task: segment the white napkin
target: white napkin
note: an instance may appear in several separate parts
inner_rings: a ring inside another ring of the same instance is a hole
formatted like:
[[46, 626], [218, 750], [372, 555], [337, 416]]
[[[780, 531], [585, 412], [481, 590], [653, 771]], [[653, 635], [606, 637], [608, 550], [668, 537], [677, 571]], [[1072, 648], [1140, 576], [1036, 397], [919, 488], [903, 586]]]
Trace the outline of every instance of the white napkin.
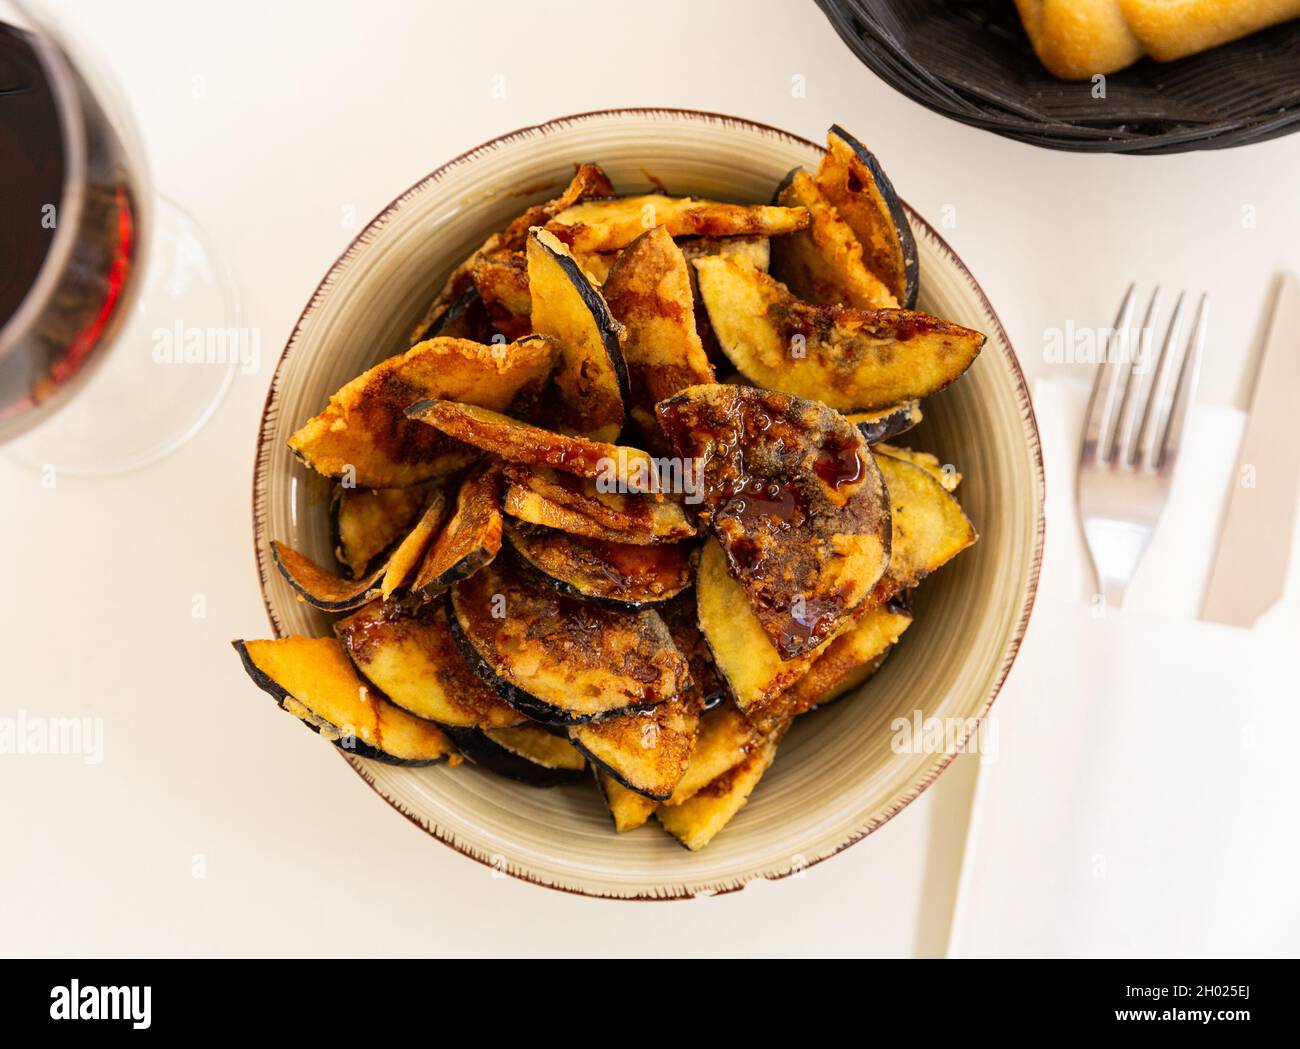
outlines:
[[1300, 949], [1300, 841], [1300, 764], [1291, 732], [1300, 710], [1293, 652], [1300, 637], [1291, 597], [1250, 632], [1195, 621], [1244, 418], [1231, 408], [1195, 407], [1170, 501], [1122, 612], [1106, 611], [1091, 599], [1095, 588], [1074, 509], [1075, 462], [1088, 390], [1065, 382], [1040, 382], [1034, 390], [1048, 477], [1048, 540], [1042, 583], [1028, 636], [995, 709], [997, 747], [981, 763], [950, 944], [952, 956], [1295, 955]]

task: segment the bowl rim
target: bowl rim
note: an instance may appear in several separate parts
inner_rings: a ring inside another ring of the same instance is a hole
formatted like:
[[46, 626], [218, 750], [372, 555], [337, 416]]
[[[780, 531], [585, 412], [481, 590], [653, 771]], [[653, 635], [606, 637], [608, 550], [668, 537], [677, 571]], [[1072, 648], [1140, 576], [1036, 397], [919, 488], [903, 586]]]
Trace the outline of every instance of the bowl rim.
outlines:
[[[311, 294], [288, 337], [274, 369], [259, 421], [252, 480], [252, 538], [263, 605], [275, 637], [287, 636], [272, 607], [267, 583], [273, 568], [258, 539], [266, 514], [261, 482], [270, 462], [269, 434], [277, 418], [280, 381], [303, 326], [360, 246], [369, 242], [398, 207], [455, 168], [474, 161], [500, 147], [583, 122], [622, 117], [665, 117], [748, 129], [822, 152], [826, 149], [804, 137], [762, 122], [711, 111], [670, 107], [622, 107], [573, 113], [503, 133], [459, 154], [416, 181], [381, 208], [337, 256]], [[904, 200], [902, 204], [908, 217], [958, 271], [974, 293], [1000, 341], [999, 353], [1015, 388], [1024, 436], [1031, 456], [1037, 499], [1037, 532], [1017, 624], [1003, 652], [998, 675], [957, 749], [941, 754], [899, 801], [825, 854], [784, 870], [750, 872], [726, 883], [708, 887], [710, 896], [737, 892], [756, 879], [778, 881], [830, 859], [882, 827], [917, 799], [954, 760], [988, 715], [1018, 655], [1034, 607], [1043, 559], [1045, 528], [1045, 475], [1040, 436], [1028, 384], [1008, 334], [990, 300], [963, 261], [933, 226]], [[528, 870], [498, 864], [380, 790], [371, 772], [351, 756], [339, 750], [339, 755], [378, 797], [434, 839], [463, 856], [522, 881], [547, 889], [598, 899], [653, 902], [691, 899], [705, 893], [685, 886], [651, 894], [618, 895], [545, 879]]]

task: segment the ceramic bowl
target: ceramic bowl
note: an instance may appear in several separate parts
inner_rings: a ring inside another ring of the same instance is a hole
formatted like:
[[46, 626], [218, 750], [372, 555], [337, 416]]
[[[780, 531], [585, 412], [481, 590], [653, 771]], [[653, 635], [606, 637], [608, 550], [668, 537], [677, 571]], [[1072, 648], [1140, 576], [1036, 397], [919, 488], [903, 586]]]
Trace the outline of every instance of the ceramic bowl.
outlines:
[[[516, 784], [470, 766], [407, 769], [344, 756], [367, 784], [427, 833], [479, 862], [547, 887], [605, 897], [661, 900], [735, 890], [754, 878], [779, 878], [831, 857], [895, 816], [926, 788], [955, 756], [893, 745], [895, 718], [943, 718], [970, 729], [989, 710], [1024, 635], [1038, 577], [1043, 537], [1043, 475], [1038, 436], [1026, 383], [1001, 324], [973, 277], [930, 225], [909, 210], [921, 262], [920, 308], [987, 333], [987, 346], [961, 382], [924, 402], [926, 421], [908, 440], [962, 470], [961, 502], [980, 533], [980, 541], [917, 590], [915, 623], [880, 672], [856, 695], [798, 720], [748, 805], [705, 850], [689, 853], [652, 822], [632, 834], [616, 835], [596, 790], [589, 784], [542, 790]], [[254, 480], [255, 547], [267, 611], [276, 635], [325, 633], [331, 620], [298, 601], [271, 564], [268, 542], [275, 537], [329, 564], [328, 485], [290, 455], [285, 440], [349, 378], [406, 346], [405, 338], [452, 267], [524, 206], [547, 198], [568, 180], [575, 161], [598, 160], [621, 192], [647, 192], [655, 179], [675, 193], [746, 202], [767, 201], [781, 177], [796, 165], [816, 167], [822, 148], [802, 138], [745, 120], [689, 111], [625, 110], [583, 114], [512, 132], [452, 160], [406, 191], [371, 222], [330, 269], [306, 306], [276, 369], [263, 417]], [[301, 745], [325, 745], [303, 732]]]

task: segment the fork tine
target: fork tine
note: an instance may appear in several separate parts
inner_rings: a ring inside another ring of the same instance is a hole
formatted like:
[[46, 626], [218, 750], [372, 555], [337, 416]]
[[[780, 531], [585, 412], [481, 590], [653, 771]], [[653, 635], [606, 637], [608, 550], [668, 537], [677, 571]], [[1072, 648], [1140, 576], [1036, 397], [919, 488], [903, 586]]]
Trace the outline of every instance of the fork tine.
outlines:
[[[1113, 354], [1107, 353], [1098, 368], [1090, 400], [1081, 454], [1081, 462], [1088, 463], [1098, 460], [1106, 463], [1113, 438], [1115, 410], [1119, 387], [1119, 380], [1122, 373]], [[1135, 285], [1131, 283], [1122, 300], [1116, 320], [1114, 339], [1126, 339], [1131, 320]]]
[[1156, 459], [1174, 392], [1180, 355], [1180, 337], [1185, 299], [1185, 293], [1180, 293], [1176, 301], [1161, 345], [1157, 368], [1144, 414], [1139, 442], [1141, 461], [1152, 469], [1156, 468]]
[[1160, 290], [1157, 286], [1152, 294], [1141, 326], [1138, 330], [1137, 346], [1129, 353], [1129, 372], [1124, 396], [1119, 415], [1116, 458], [1120, 466], [1130, 466], [1134, 463], [1141, 423], [1149, 406], [1152, 387], [1146, 376], [1146, 368], [1140, 367], [1150, 343], [1149, 334], [1153, 328], [1159, 304]]
[[1199, 301], [1192, 329], [1173, 396], [1168, 425], [1164, 431], [1157, 468], [1162, 471], [1171, 471], [1175, 465], [1191, 404], [1195, 397], [1203, 348], [1208, 324], [1208, 297], [1203, 293]]

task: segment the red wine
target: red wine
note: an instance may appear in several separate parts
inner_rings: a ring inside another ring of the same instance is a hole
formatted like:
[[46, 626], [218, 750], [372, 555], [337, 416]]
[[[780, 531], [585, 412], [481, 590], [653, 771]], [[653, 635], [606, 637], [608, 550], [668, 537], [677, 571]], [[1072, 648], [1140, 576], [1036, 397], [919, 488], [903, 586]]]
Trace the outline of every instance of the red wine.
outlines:
[[56, 74], [47, 64], [48, 51], [37, 47], [28, 33], [0, 21], [0, 293], [0, 440], [38, 421], [40, 408], [66, 389], [108, 343], [123, 318], [127, 287], [136, 270], [138, 210], [125, 152], [112, 125], [76, 70], [61, 60], [57, 63], [71, 104], [61, 104]]
[[47, 255], [56, 229], [58, 208], [62, 201], [65, 167], [63, 138], [55, 99], [36, 54], [25, 35], [7, 25], [0, 25], [0, 169], [4, 174], [4, 189], [0, 196], [0, 327], [14, 315], [33, 284]]

